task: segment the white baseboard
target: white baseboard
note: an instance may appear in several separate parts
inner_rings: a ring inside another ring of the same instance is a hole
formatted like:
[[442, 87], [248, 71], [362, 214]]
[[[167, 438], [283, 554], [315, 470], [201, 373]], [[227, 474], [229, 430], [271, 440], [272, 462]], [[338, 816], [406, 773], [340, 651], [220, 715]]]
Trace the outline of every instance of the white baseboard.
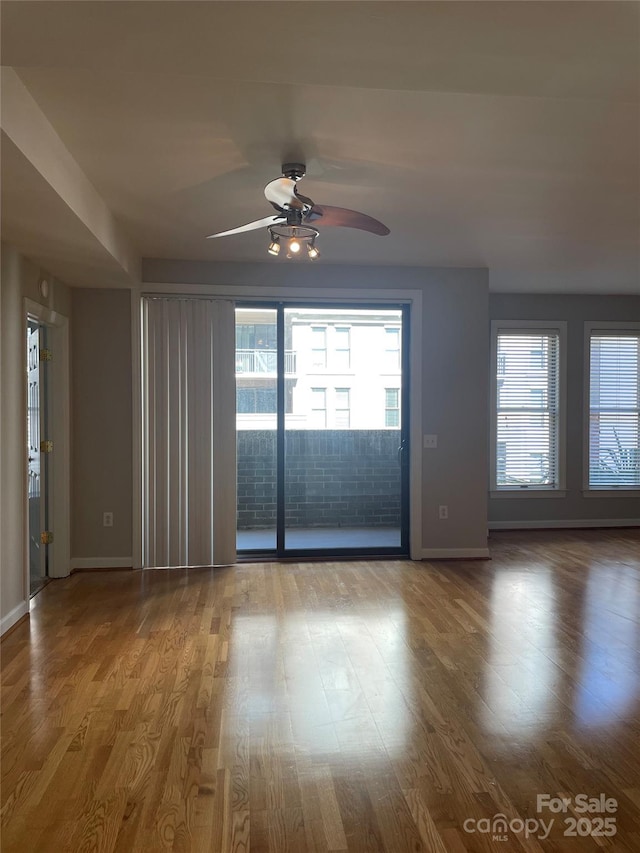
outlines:
[[133, 565], [133, 558], [130, 556], [126, 557], [73, 557], [70, 562], [71, 571], [82, 569], [131, 569]]
[[640, 527], [640, 519], [576, 519], [564, 520], [552, 519], [554, 520], [526, 521], [495, 521], [487, 523], [489, 530], [530, 529], [571, 528], [613, 528]]
[[423, 549], [421, 553], [421, 559], [425, 560], [434, 559], [490, 559], [490, 553], [488, 548], [436, 548], [434, 549]]
[[29, 612], [29, 602], [24, 601], [14, 608], [0, 620], [0, 636], [8, 630], [20, 619]]

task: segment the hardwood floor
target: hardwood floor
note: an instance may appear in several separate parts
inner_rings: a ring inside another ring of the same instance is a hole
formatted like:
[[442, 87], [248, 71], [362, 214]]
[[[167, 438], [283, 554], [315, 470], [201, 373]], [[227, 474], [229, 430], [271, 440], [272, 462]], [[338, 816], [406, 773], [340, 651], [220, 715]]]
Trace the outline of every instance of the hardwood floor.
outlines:
[[[79, 574], [50, 584], [33, 599], [30, 621], [18, 627], [2, 644], [2, 852], [157, 851], [388, 851], [551, 851], [640, 850], [640, 530], [494, 534], [491, 561], [244, 564], [232, 568]], [[610, 811], [581, 811], [581, 795], [597, 799], [601, 794], [617, 803], [597, 802]], [[566, 813], [549, 810], [545, 795], [569, 800]]]

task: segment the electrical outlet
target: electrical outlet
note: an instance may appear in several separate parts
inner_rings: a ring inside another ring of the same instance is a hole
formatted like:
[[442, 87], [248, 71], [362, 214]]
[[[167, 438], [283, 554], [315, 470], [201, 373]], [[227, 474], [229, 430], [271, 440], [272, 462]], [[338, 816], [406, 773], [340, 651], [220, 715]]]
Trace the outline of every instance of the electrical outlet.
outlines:
[[113, 519], [113, 512], [103, 512], [103, 527], [113, 527], [114, 520]]
[[442, 520], [447, 520], [448, 518], [448, 506], [446, 505], [440, 505], [439, 508], [439, 519]]

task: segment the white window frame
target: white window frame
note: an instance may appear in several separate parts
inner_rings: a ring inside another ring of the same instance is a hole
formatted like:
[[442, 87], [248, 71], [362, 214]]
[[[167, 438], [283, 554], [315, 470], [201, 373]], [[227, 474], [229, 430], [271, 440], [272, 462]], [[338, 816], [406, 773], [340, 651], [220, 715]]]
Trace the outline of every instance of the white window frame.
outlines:
[[617, 322], [585, 321], [584, 327], [583, 370], [584, 381], [583, 402], [583, 486], [582, 493], [584, 497], [595, 498], [613, 497], [618, 498], [635, 498], [640, 497], [640, 489], [633, 486], [593, 486], [589, 484], [590, 394], [591, 390], [590, 353], [591, 335], [596, 334], [617, 334], [628, 333], [632, 335], [640, 334], [640, 323], [628, 322]]
[[[327, 410], [327, 388], [322, 386], [312, 386], [310, 389], [311, 394], [309, 411], [313, 413], [320, 412], [324, 413], [323, 420], [324, 418], [324, 423], [322, 427], [319, 427], [312, 424], [311, 429], [328, 429]], [[314, 399], [317, 392], [322, 392], [323, 396], [323, 407], [318, 407], [314, 405]]]
[[[384, 412], [384, 421], [385, 419], [384, 428], [387, 429], [401, 429], [401, 400], [400, 387], [394, 387], [384, 387], [384, 395], [385, 393], [384, 401], [385, 405]], [[392, 407], [387, 407], [387, 392], [394, 391], [396, 395], [396, 406]], [[392, 426], [387, 424], [387, 414], [390, 412], [397, 412], [398, 422], [397, 424]]]
[[[352, 373], [351, 340], [351, 325], [342, 324], [334, 326], [333, 339], [333, 357], [334, 364], [341, 373]], [[336, 363], [339, 359], [339, 353], [346, 353], [346, 359], [347, 363], [346, 367]], [[339, 346], [341, 334], [346, 332], [347, 346]]]
[[[351, 387], [339, 386], [334, 388], [334, 428], [339, 429], [351, 429]], [[347, 412], [348, 427], [342, 427], [337, 424], [339, 412]], [[341, 392], [346, 392], [346, 406], [338, 406], [339, 394]]]
[[[384, 328], [384, 369], [380, 372], [383, 374], [394, 374], [401, 370], [402, 362], [402, 347], [401, 326], [387, 325]], [[397, 337], [397, 346], [389, 348], [388, 343], [388, 336], [392, 331]], [[390, 354], [394, 354], [394, 363], [393, 367], [389, 364], [390, 358]]]
[[[509, 499], [544, 498], [566, 498], [566, 417], [567, 377], [566, 365], [567, 359], [567, 322], [546, 320], [491, 320], [490, 400], [490, 483], [489, 492], [491, 498]], [[559, 345], [558, 428], [558, 486], [538, 484], [503, 486], [497, 486], [497, 336], [499, 330], [509, 330], [527, 332], [546, 332], [558, 335]]]
[[[310, 324], [310, 352], [311, 362], [310, 373], [326, 372], [328, 366], [327, 333], [327, 326], [320, 324]], [[323, 347], [314, 347], [315, 332], [322, 332], [323, 336]], [[323, 364], [315, 364], [315, 353], [324, 353]]]

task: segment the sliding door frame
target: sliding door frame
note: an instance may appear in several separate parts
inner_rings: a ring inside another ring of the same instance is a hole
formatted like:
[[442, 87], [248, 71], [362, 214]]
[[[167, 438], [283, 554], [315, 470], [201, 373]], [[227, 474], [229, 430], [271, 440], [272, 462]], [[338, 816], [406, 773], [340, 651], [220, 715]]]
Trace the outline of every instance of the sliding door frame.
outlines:
[[311, 296], [309, 287], [232, 284], [206, 284], [178, 282], [150, 282], [135, 285], [131, 292], [132, 341], [133, 423], [132, 541], [134, 568], [142, 568], [142, 403], [141, 349], [142, 295], [212, 296], [245, 303], [292, 302], [308, 305], [364, 305], [371, 303], [396, 306], [406, 304], [411, 305], [408, 341], [408, 357], [409, 371], [407, 392], [411, 400], [409, 427], [409, 474], [407, 486], [409, 493], [409, 522], [410, 528], [409, 555], [412, 560], [422, 560], [422, 463], [422, 343], [423, 289], [370, 287], [366, 289], [355, 287], [322, 287], [322, 296], [318, 295], [319, 286], [314, 286], [315, 294]]
[[[332, 303], [325, 300], [321, 302], [292, 300], [268, 301], [262, 302], [237, 300], [235, 308], [253, 308], [276, 312], [276, 365], [276, 530], [275, 548], [245, 549], [238, 553], [241, 558], [261, 557], [292, 558], [362, 557], [369, 556], [408, 557], [410, 549], [409, 535], [411, 526], [410, 487], [410, 393], [410, 368], [409, 364], [410, 342], [410, 305], [406, 303], [380, 303], [369, 300], [365, 301]], [[398, 546], [352, 547], [328, 548], [324, 547], [292, 548], [286, 546], [286, 466], [285, 357], [285, 311], [298, 308], [334, 309], [371, 310], [399, 310], [401, 314], [401, 329], [400, 446], [397, 451], [400, 465], [400, 542]]]

